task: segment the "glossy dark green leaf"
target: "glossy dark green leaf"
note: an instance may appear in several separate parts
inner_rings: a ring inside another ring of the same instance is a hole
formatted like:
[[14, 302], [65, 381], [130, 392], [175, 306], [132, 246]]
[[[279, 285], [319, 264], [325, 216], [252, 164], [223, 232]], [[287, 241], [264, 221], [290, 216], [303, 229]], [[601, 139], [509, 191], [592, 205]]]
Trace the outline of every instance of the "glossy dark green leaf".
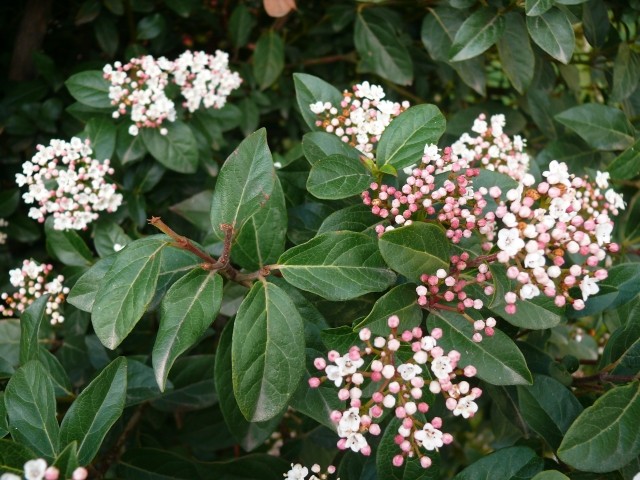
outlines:
[[554, 116], [555, 119], [579, 135], [588, 145], [600, 150], [622, 150], [631, 146], [634, 140], [634, 129], [622, 111], [614, 107], [592, 103], [588, 103], [568, 109]]
[[253, 72], [261, 90], [265, 89], [272, 85], [279, 77], [284, 67], [284, 42], [280, 34], [272, 30], [268, 30], [259, 38], [256, 44], [253, 59]]
[[92, 311], [98, 288], [103, 278], [111, 267], [115, 260], [116, 256], [110, 256], [102, 259], [97, 262], [86, 272], [78, 279], [66, 298], [67, 302], [79, 309], [88, 312]]
[[[317, 128], [315, 123], [318, 118], [316, 114], [311, 111], [310, 105], [319, 102], [328, 102], [338, 107], [342, 99], [342, 95], [339, 90], [329, 83], [319, 78], [312, 75], [301, 73], [294, 73], [293, 78], [295, 87], [297, 103], [304, 121], [310, 128], [315, 130]], [[340, 152], [331, 152], [335, 154]]]
[[440, 311], [430, 315], [429, 320], [432, 326], [441, 328], [445, 334], [438, 342], [446, 351], [454, 349], [462, 353], [459, 366], [474, 365], [477, 369], [477, 374], [479, 378], [494, 385], [532, 385], [532, 377], [522, 354], [513, 341], [506, 335], [496, 328], [494, 336], [484, 338], [481, 342], [477, 343], [472, 340], [473, 326], [457, 312]]
[[609, 165], [608, 170], [612, 178], [621, 180], [635, 178], [640, 172], [640, 139], [624, 151]]
[[56, 397], [68, 397], [73, 395], [73, 388], [67, 373], [57, 357], [43, 346], [39, 345], [37, 358], [44, 367], [51, 379]]
[[359, 70], [363, 72], [371, 72], [395, 83], [408, 86], [413, 80], [413, 63], [408, 51], [396, 34], [394, 26], [389, 20], [384, 11], [376, 9], [365, 9], [357, 11], [354, 36], [354, 43], [360, 57]]
[[468, 60], [483, 53], [498, 41], [504, 32], [505, 28], [505, 17], [494, 8], [489, 7], [476, 10], [462, 24], [456, 33], [454, 40], [449, 53], [450, 60], [453, 62]]
[[504, 33], [497, 43], [498, 50], [502, 67], [507, 75], [514, 88], [521, 94], [527, 90], [532, 81], [534, 75], [535, 59], [529, 40], [524, 20], [522, 16], [514, 12], [511, 12], [505, 15], [505, 20], [506, 24]]
[[170, 207], [171, 210], [184, 218], [201, 230], [206, 232], [210, 230], [211, 226], [210, 221], [210, 213], [213, 194], [213, 190], [204, 190]]
[[347, 230], [357, 232], [361, 232], [374, 225], [379, 222], [380, 218], [372, 214], [369, 206], [358, 204], [337, 211], [326, 217], [319, 229], [318, 234], [334, 231]]
[[542, 14], [549, 10], [553, 5], [553, 0], [525, 0], [525, 11], [527, 16], [537, 16]]
[[417, 222], [384, 233], [379, 240], [380, 251], [387, 264], [393, 269], [413, 281], [418, 281], [423, 273], [434, 275], [438, 269], [447, 269], [449, 265], [449, 255], [450, 243], [441, 227], [430, 223]]
[[304, 135], [302, 142], [303, 152], [309, 163], [313, 165], [319, 161], [329, 156], [336, 155], [341, 155], [359, 162], [360, 154], [357, 149], [340, 140], [340, 138], [333, 134], [325, 132], [311, 132]]
[[371, 330], [373, 335], [387, 335], [389, 331], [388, 322], [388, 318], [393, 315], [397, 315], [400, 319], [399, 331], [410, 329], [420, 325], [423, 317], [421, 307], [418, 306], [415, 285], [411, 284], [403, 284], [395, 287], [378, 299], [374, 305], [369, 315], [359, 322], [354, 328], [358, 330], [366, 327]]
[[93, 157], [99, 161], [110, 160], [115, 150], [117, 130], [112, 120], [104, 117], [94, 117], [87, 124], [84, 132], [86, 136], [91, 142], [90, 146], [93, 151]]
[[172, 10], [182, 17], [187, 18], [191, 16], [191, 14], [201, 6], [200, 2], [197, 0], [164, 0], [164, 3]]
[[228, 33], [235, 48], [243, 47], [247, 43], [256, 24], [256, 19], [245, 5], [239, 4], [234, 9], [229, 21], [229, 26]]
[[501, 449], [487, 456], [481, 458], [466, 468], [454, 477], [454, 480], [470, 480], [496, 478], [500, 478], [518, 480], [528, 480], [538, 473], [543, 470], [543, 462], [542, 458], [538, 457], [534, 451], [527, 447], [518, 446]]
[[248, 136], [227, 159], [220, 171], [213, 196], [211, 210], [211, 222], [214, 232], [220, 239], [224, 237], [221, 228], [222, 224], [233, 225], [236, 233], [248, 219], [266, 204], [273, 190], [275, 175], [271, 153], [267, 143], [266, 130], [263, 128]]
[[109, 82], [104, 78], [102, 71], [85, 71], [72, 75], [65, 83], [65, 84], [71, 95], [79, 102], [90, 107], [97, 108], [111, 108], [111, 102], [109, 98]]
[[[157, 382], [155, 373], [153, 368], [139, 361], [127, 359], [127, 383], [125, 404], [125, 408], [143, 403], [151, 401], [162, 396], [163, 392], [161, 391]], [[165, 379], [165, 391], [169, 391], [173, 390], [173, 383]]]
[[4, 439], [0, 439], [0, 471], [4, 473], [10, 473], [17, 474], [19, 477], [23, 472], [23, 467], [26, 462], [35, 458], [36, 458], [36, 454], [23, 445], [15, 441]]
[[611, 364], [615, 365], [611, 372], [614, 375], [636, 375], [640, 370], [640, 309], [637, 305], [628, 312], [623, 311], [626, 322], [623, 326], [614, 331], [605, 346], [600, 361], [600, 369], [604, 368]]
[[226, 424], [233, 435], [245, 450], [249, 452], [262, 445], [265, 441], [277, 427], [281, 420], [281, 416], [277, 415], [271, 419], [264, 422], [251, 422], [247, 421], [239, 408], [233, 391], [232, 372], [232, 346], [233, 322], [229, 322], [221, 333], [216, 352], [214, 379], [219, 398], [220, 407]]
[[20, 339], [20, 364], [24, 364], [32, 360], [38, 360], [39, 334], [40, 328], [45, 317], [46, 306], [50, 296], [48, 295], [42, 295], [37, 299], [21, 314], [20, 319], [21, 334]]
[[98, 44], [107, 57], [113, 57], [117, 51], [119, 44], [119, 35], [116, 22], [112, 18], [105, 16], [100, 16], [93, 24], [94, 33]]
[[152, 353], [153, 365], [158, 385], [164, 390], [168, 374], [176, 358], [197, 343], [207, 329], [215, 319], [219, 311], [222, 298], [222, 277], [214, 272], [197, 268], [181, 278], [172, 285], [163, 299], [160, 312], [160, 325]]
[[53, 216], [49, 216], [45, 224], [46, 243], [48, 252], [55, 258], [66, 265], [75, 266], [89, 266], [93, 260], [93, 256], [90, 250], [80, 235], [73, 230], [56, 230], [54, 227], [54, 220]]
[[111, 255], [131, 242], [131, 239], [118, 224], [113, 221], [106, 220], [96, 222], [93, 234], [94, 236], [94, 245], [98, 253], [101, 257], [105, 257]]
[[425, 145], [438, 143], [446, 128], [446, 120], [436, 105], [424, 104], [411, 107], [394, 120], [383, 132], [376, 150], [377, 154], [376, 162], [380, 165], [389, 164], [397, 169], [401, 169], [415, 164], [419, 164], [424, 153]]
[[544, 439], [554, 450], [558, 448], [566, 431], [582, 411], [583, 407], [571, 391], [559, 382], [550, 377], [542, 375], [535, 375], [533, 386], [518, 386], [518, 399], [521, 414], [529, 426]]
[[234, 323], [232, 351], [233, 385], [234, 394], [243, 415], [250, 421], [267, 421], [282, 412], [297, 387], [304, 370], [304, 331], [303, 320], [285, 292], [274, 284], [265, 282], [256, 282], [240, 306]]
[[[0, 439], [4, 437], [9, 434], [9, 428], [7, 420], [6, 408], [4, 400], [4, 392], [0, 392]], [[0, 462], [0, 468], [2, 465]]]
[[155, 13], [144, 17], [138, 22], [136, 31], [138, 40], [149, 40], [157, 37], [162, 34], [166, 27], [166, 19], [159, 13]]
[[619, 45], [617, 54], [615, 59], [613, 71], [613, 88], [611, 92], [612, 98], [618, 101], [622, 101], [631, 95], [636, 89], [638, 85], [640, 77], [640, 55], [630, 49], [629, 45], [623, 42]]
[[280, 255], [284, 252], [288, 222], [287, 213], [284, 194], [279, 180], [276, 176], [272, 193], [265, 205], [247, 220], [236, 237], [231, 254], [232, 260], [245, 269], [256, 271], [262, 267], [276, 262]]
[[160, 265], [160, 252], [167, 244], [167, 237], [161, 236], [153, 236], [133, 242], [115, 255], [115, 260], [108, 271], [104, 276], [97, 291], [92, 311], [92, 322], [97, 336], [107, 348], [114, 349], [124, 340], [138, 322], [153, 298], [158, 280]]
[[47, 373], [38, 360], [32, 360], [25, 364], [12, 376], [7, 385], [4, 398], [11, 434], [14, 439], [30, 449], [38, 455], [50, 460], [54, 458], [59, 449], [59, 427], [56, 417], [56, 405], [53, 385]]
[[377, 241], [366, 235], [359, 233], [343, 231], [344, 232], [329, 232], [318, 236], [305, 243], [289, 249], [278, 259], [279, 269], [287, 282], [303, 290], [311, 292], [330, 300], [347, 300], [370, 292], [383, 291], [395, 281], [395, 275], [386, 266], [377, 246]]
[[[153, 480], [190, 480], [198, 478], [202, 478], [198, 473], [196, 466], [191, 462], [179, 454], [170, 451], [153, 448], [133, 448], [124, 453], [118, 465], [118, 477], [127, 480], [136, 480], [140, 479]], [[211, 464], [208, 464], [208, 468], [211, 469]]]
[[134, 162], [144, 157], [147, 152], [147, 150], [141, 135], [131, 136], [128, 131], [129, 126], [126, 122], [118, 126], [115, 150], [116, 154], [120, 160], [120, 164], [125, 165]]
[[553, 6], [551, 9], [540, 15], [534, 17], [528, 16], [526, 20], [527, 28], [530, 35], [534, 42], [543, 50], [557, 60], [567, 65], [572, 57], [575, 46], [575, 36], [571, 23], [564, 12]]
[[141, 129], [140, 134], [148, 151], [156, 160], [169, 169], [181, 173], [193, 173], [197, 170], [198, 164], [198, 153], [196, 140], [190, 127], [181, 121], [169, 122], [165, 122], [162, 127], [167, 129], [167, 135], [160, 134], [160, 129], [154, 128], [145, 128]]
[[72, 478], [73, 473], [80, 465], [78, 462], [78, 453], [77, 451], [78, 445], [75, 441], [67, 445], [54, 461], [53, 465], [59, 470], [62, 477], [65, 478]]
[[127, 385], [127, 360], [123, 357], [118, 357], [97, 376], [79, 395], [66, 413], [60, 428], [60, 440], [62, 444], [66, 445], [74, 441], [78, 441], [78, 460], [81, 465], [89, 464], [97, 453], [107, 433], [111, 427], [121, 415], [124, 407]]
[[309, 192], [317, 198], [326, 199], [340, 199], [358, 195], [368, 188], [373, 179], [370, 173], [362, 163], [342, 155], [337, 154], [326, 157], [313, 164], [307, 182], [307, 188]]
[[569, 480], [569, 477], [555, 470], [547, 470], [549, 471], [544, 471], [537, 474], [531, 480]]
[[597, 47], [603, 46], [605, 42], [611, 26], [608, 14], [608, 10], [607, 6], [603, 0], [591, 0], [583, 4], [583, 10], [582, 21], [585, 37], [592, 46]]
[[558, 450], [558, 457], [564, 462], [581, 470], [601, 473], [613, 471], [622, 467], [639, 455], [640, 451], [640, 431], [637, 427], [637, 420], [640, 416], [640, 381], [635, 381], [627, 385], [616, 387], [597, 399], [593, 405], [584, 410], [568, 430]]

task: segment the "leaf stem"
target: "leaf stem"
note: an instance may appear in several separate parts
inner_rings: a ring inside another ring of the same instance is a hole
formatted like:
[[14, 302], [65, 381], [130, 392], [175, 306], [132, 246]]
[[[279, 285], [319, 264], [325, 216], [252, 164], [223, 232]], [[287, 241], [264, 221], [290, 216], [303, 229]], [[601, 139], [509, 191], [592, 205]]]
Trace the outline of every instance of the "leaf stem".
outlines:
[[207, 253], [196, 246], [187, 238], [178, 234], [163, 222], [160, 217], [153, 216], [148, 222], [173, 239], [177, 248], [180, 248], [193, 253], [210, 265], [204, 268], [213, 270], [217, 268], [209, 268], [219, 263], [219, 261], [212, 257]]

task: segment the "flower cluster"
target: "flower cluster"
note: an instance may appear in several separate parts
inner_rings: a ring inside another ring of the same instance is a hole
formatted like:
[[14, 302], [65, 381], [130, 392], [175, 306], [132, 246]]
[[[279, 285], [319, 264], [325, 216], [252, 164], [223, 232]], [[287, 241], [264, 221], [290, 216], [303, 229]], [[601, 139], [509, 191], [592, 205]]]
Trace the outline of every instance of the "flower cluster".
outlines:
[[446, 352], [437, 344], [443, 333], [441, 329], [434, 327], [428, 335], [419, 327], [399, 333], [399, 318], [395, 315], [388, 318], [388, 325], [391, 331], [387, 338], [381, 336], [373, 338], [369, 329], [363, 329], [358, 333], [365, 347], [352, 346], [344, 356], [336, 351], [329, 352], [328, 361], [318, 357], [313, 364], [326, 375], [309, 379], [309, 385], [316, 389], [323, 381], [330, 381], [340, 388], [338, 396], [341, 401], [349, 401], [349, 407], [342, 411], [332, 411], [331, 418], [336, 425], [339, 437], [338, 447], [370, 456], [371, 448], [364, 434], [381, 435], [380, 422], [386, 411], [391, 411], [400, 422], [395, 439], [400, 451], [393, 459], [393, 464], [400, 467], [406, 457], [417, 458], [425, 469], [431, 465], [431, 458], [426, 454], [454, 441], [453, 436], [442, 431], [443, 420], [436, 416], [427, 421], [426, 416], [433, 402], [428, 397], [439, 394], [444, 397], [446, 408], [456, 416], [471, 417], [478, 411], [475, 401], [482, 393], [481, 389], [473, 387], [465, 380], [456, 382], [457, 376], [473, 377], [476, 373], [475, 367], [469, 365], [462, 369], [458, 367], [460, 353], [454, 350]]
[[335, 106], [328, 102], [318, 102], [310, 105], [310, 110], [321, 118], [316, 121], [316, 125], [322, 128], [329, 133], [335, 133], [343, 141], [352, 145], [369, 158], [373, 160], [375, 146], [383, 132], [390, 122], [409, 107], [409, 102], [405, 101], [401, 103], [384, 100], [385, 94], [384, 90], [379, 85], [371, 85], [366, 81], [352, 87], [352, 92], [345, 90], [343, 94], [343, 98], [339, 106]]
[[454, 154], [466, 160], [470, 165], [506, 174], [518, 181], [522, 180], [529, 170], [529, 156], [523, 151], [526, 143], [522, 137], [515, 135], [512, 139], [502, 131], [505, 125], [505, 117], [501, 114], [491, 116], [489, 126], [483, 113], [475, 121], [471, 130], [479, 135], [473, 136], [467, 133], [463, 134], [451, 147]]
[[[30, 460], [25, 463], [23, 468], [24, 474], [24, 479], [29, 480], [58, 480], [60, 477], [60, 471], [55, 466], [47, 466], [47, 462], [44, 459], [40, 458], [38, 459]], [[86, 480], [88, 477], [88, 472], [86, 468], [82, 467], [77, 467], [72, 474], [72, 480]], [[0, 480], [21, 480], [21, 477], [12, 473], [5, 473], [0, 476]]]
[[[0, 231], [0, 245], [2, 245], [6, 243], [7, 235], [5, 232]], [[0, 227], [6, 227], [10, 224], [4, 218], [0, 218]]]
[[36, 299], [45, 294], [50, 294], [46, 307], [46, 313], [50, 318], [51, 324], [58, 324], [64, 322], [64, 317], [60, 312], [60, 307], [64, 301], [65, 295], [69, 293], [69, 288], [63, 286], [64, 279], [62, 275], [53, 276], [52, 272], [53, 268], [51, 264], [39, 264], [32, 260], [24, 260], [21, 268], [10, 270], [10, 282], [18, 290], [11, 295], [3, 292], [0, 297], [7, 305], [0, 305], [0, 314], [6, 317], [11, 317], [22, 314]]
[[16, 175], [16, 181], [19, 187], [27, 185], [29, 190], [22, 196], [27, 204], [37, 203], [40, 207], [31, 207], [28, 216], [43, 223], [47, 214], [54, 214], [54, 228], [58, 230], [85, 229], [89, 223], [97, 219], [99, 211], [114, 212], [122, 202], [122, 195], [117, 193], [115, 185], [106, 181], [105, 177], [114, 173], [108, 159], [101, 162], [91, 157], [92, 153], [89, 141], [73, 137], [70, 142], [53, 139], [48, 146], [38, 145], [36, 156], [22, 165], [23, 173]]
[[104, 78], [110, 82], [109, 95], [111, 102], [117, 108], [113, 115], [114, 119], [129, 114], [133, 123], [129, 129], [131, 135], [137, 135], [140, 128], [160, 128], [160, 133], [166, 136], [167, 130], [162, 126], [165, 121], [172, 122], [176, 120], [177, 113], [175, 103], [167, 94], [167, 87], [171, 84], [176, 84], [185, 100], [183, 106], [191, 112], [196, 111], [202, 104], [206, 108], [221, 108], [225, 105], [227, 97], [231, 92], [239, 87], [242, 80], [238, 74], [228, 69], [228, 53], [217, 50], [213, 56], [204, 52], [185, 51], [174, 62], [164, 57], [156, 58], [150, 55], [134, 58], [124, 65], [120, 62], [106, 65], [103, 69]]
[[[283, 475], [285, 480], [327, 480], [329, 476], [335, 473], [336, 469], [333, 465], [328, 466], [324, 473], [318, 464], [314, 464], [310, 469], [312, 473], [308, 478], [309, 473], [309, 469], [301, 464], [291, 464], [291, 469]], [[336, 478], [335, 480], [340, 480], [340, 478]]]

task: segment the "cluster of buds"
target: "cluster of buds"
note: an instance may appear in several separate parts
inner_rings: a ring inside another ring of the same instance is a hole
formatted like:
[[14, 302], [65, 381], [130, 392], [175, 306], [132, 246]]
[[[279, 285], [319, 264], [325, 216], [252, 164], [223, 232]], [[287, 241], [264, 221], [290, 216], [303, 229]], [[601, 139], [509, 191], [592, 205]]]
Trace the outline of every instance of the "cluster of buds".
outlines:
[[[7, 235], [5, 232], [0, 231], [0, 245], [2, 245], [6, 243]], [[10, 224], [4, 218], [0, 218], [0, 227], [6, 227]]]
[[435, 145], [426, 145], [420, 166], [412, 169], [404, 184], [400, 188], [372, 183], [370, 187], [375, 197], [368, 191], [363, 192], [362, 197], [365, 205], [371, 206], [373, 214], [388, 220], [388, 225], [377, 225], [376, 232], [380, 235], [399, 226], [410, 225], [416, 217], [423, 218], [433, 218], [446, 228], [446, 235], [453, 243], [459, 243], [462, 239], [471, 237], [474, 231], [491, 236], [495, 225], [495, 216], [492, 211], [485, 214], [487, 203], [486, 195], [499, 196], [499, 190], [473, 189], [473, 178], [479, 175], [480, 169], [469, 167], [467, 160], [456, 157], [449, 146], [442, 151]]
[[[60, 473], [59, 469], [53, 466], [48, 466], [46, 460], [40, 458], [38, 459], [30, 460], [25, 463], [23, 469], [24, 475], [24, 479], [29, 480], [56, 480], [60, 479]], [[86, 480], [88, 477], [88, 472], [86, 468], [82, 467], [77, 467], [72, 474], [72, 480]], [[0, 480], [21, 480], [21, 477], [12, 473], [5, 473], [0, 476]]]
[[163, 57], [157, 59], [150, 55], [134, 58], [124, 65], [120, 62], [105, 65], [103, 72], [104, 78], [110, 82], [109, 97], [116, 110], [113, 114], [114, 119], [129, 114], [133, 123], [128, 130], [131, 135], [137, 135], [140, 128], [159, 128], [160, 134], [167, 135], [167, 129], [162, 127], [163, 123], [175, 121], [177, 115], [175, 102], [167, 95], [167, 87], [171, 84], [176, 84], [185, 100], [183, 106], [191, 112], [196, 111], [202, 104], [206, 108], [221, 108], [225, 105], [227, 97], [231, 92], [239, 87], [242, 80], [236, 72], [231, 72], [228, 67], [228, 54], [218, 50], [213, 56], [204, 52], [185, 51], [174, 62]]
[[395, 315], [388, 318], [390, 333], [386, 338], [381, 336], [373, 338], [370, 330], [363, 328], [358, 335], [365, 346], [352, 346], [346, 354], [342, 355], [336, 351], [329, 352], [327, 361], [323, 358], [317, 358], [314, 363], [315, 367], [324, 372], [323, 376], [309, 378], [310, 388], [316, 388], [324, 381], [331, 381], [339, 388], [338, 399], [349, 402], [349, 407], [342, 411], [332, 411], [331, 418], [336, 425], [339, 437], [338, 448], [370, 455], [371, 448], [364, 434], [381, 435], [380, 422], [386, 411], [390, 411], [401, 422], [394, 439], [400, 451], [393, 459], [394, 466], [401, 466], [407, 457], [418, 459], [423, 468], [428, 468], [432, 461], [427, 454], [453, 441], [453, 436], [442, 431], [443, 423], [441, 417], [434, 417], [427, 421], [426, 416], [430, 409], [430, 397], [440, 394], [444, 397], [446, 408], [456, 416], [470, 419], [477, 411], [478, 407], [475, 401], [482, 393], [481, 389], [473, 387], [465, 380], [455, 382], [458, 375], [473, 377], [476, 373], [475, 367], [469, 365], [462, 369], [458, 368], [460, 353], [454, 350], [447, 353], [436, 342], [444, 335], [441, 329], [435, 328], [427, 335], [418, 327], [398, 333], [400, 319]]
[[346, 89], [343, 93], [343, 98], [339, 106], [335, 106], [328, 102], [320, 101], [310, 105], [310, 110], [320, 117], [316, 122], [317, 126], [329, 133], [334, 133], [343, 141], [353, 146], [368, 158], [374, 159], [375, 147], [385, 129], [393, 119], [409, 108], [409, 102], [405, 101], [401, 103], [384, 100], [385, 93], [381, 86], [371, 85], [366, 81], [361, 84], [354, 85], [351, 92]]
[[520, 136], [516, 135], [512, 139], [502, 131], [505, 124], [505, 117], [501, 114], [491, 116], [489, 126], [483, 113], [475, 121], [471, 130], [479, 135], [473, 136], [467, 133], [463, 134], [451, 147], [454, 154], [466, 160], [471, 165], [508, 175], [520, 182], [529, 171], [529, 156], [524, 152], [525, 142]]
[[63, 286], [64, 279], [62, 275], [53, 276], [52, 272], [53, 268], [51, 264], [39, 264], [32, 260], [24, 260], [21, 268], [17, 268], [9, 271], [11, 284], [18, 290], [12, 294], [2, 293], [0, 297], [6, 305], [0, 305], [0, 315], [7, 317], [19, 316], [23, 312], [38, 298], [46, 294], [50, 294], [46, 307], [46, 313], [49, 317], [52, 325], [64, 322], [64, 317], [60, 312], [60, 306], [64, 303], [65, 295], [69, 293], [69, 288]]
[[[291, 464], [291, 469], [283, 475], [285, 480], [326, 480], [337, 471], [336, 470], [335, 466], [331, 465], [323, 472], [319, 464], [314, 464], [310, 469], [300, 464]], [[308, 478], [309, 470], [311, 470], [311, 474]], [[338, 477], [334, 480], [340, 480]]]
[[85, 229], [87, 225], [98, 218], [98, 211], [114, 212], [122, 202], [122, 195], [117, 193], [115, 185], [106, 181], [105, 176], [114, 173], [108, 159], [101, 162], [91, 157], [92, 151], [89, 141], [73, 137], [70, 142], [53, 139], [48, 146], [38, 145], [36, 154], [30, 161], [26, 161], [22, 166], [23, 173], [16, 175], [16, 181], [19, 187], [27, 185], [29, 190], [22, 196], [27, 204], [37, 203], [40, 207], [31, 207], [28, 216], [43, 223], [47, 214], [52, 214], [54, 218], [54, 226], [56, 230]]

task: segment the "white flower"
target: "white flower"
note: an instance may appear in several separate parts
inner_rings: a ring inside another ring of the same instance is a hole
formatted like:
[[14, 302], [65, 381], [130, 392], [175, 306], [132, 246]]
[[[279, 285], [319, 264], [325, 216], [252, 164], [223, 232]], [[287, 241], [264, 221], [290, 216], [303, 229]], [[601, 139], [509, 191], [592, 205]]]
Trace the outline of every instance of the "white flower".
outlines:
[[309, 472], [307, 468], [302, 466], [301, 464], [291, 464], [291, 468], [284, 476], [285, 480], [305, 480], [306, 476]]
[[27, 461], [24, 465], [24, 473], [25, 479], [30, 480], [41, 480], [44, 478], [45, 472], [47, 468], [47, 463], [44, 459], [38, 458], [40, 459], [31, 460]]
[[609, 204], [611, 204], [614, 208], [625, 209], [626, 205], [622, 196], [618, 193], [612, 189], [610, 189], [605, 192], [605, 198]]
[[348, 435], [345, 443], [345, 447], [350, 449], [354, 452], [359, 452], [360, 450], [368, 445], [366, 440], [364, 436], [360, 433], [353, 433]]
[[443, 439], [442, 441], [443, 434], [441, 431], [433, 427], [430, 423], [426, 423], [421, 431], [419, 430], [414, 433], [414, 437], [416, 441], [426, 449], [430, 451], [435, 450], [443, 446]]
[[522, 285], [520, 292], [520, 296], [522, 300], [528, 300], [536, 297], [540, 294], [540, 290], [537, 286], [530, 283]]
[[541, 267], [545, 265], [545, 257], [543, 251], [536, 251], [527, 254], [524, 261], [524, 266], [528, 268], [532, 268]]
[[316, 114], [320, 114], [324, 112], [325, 111], [324, 104], [323, 102], [319, 101], [317, 102], [309, 105], [310, 110], [314, 113]]
[[474, 402], [475, 398], [472, 394], [464, 397], [459, 400], [456, 407], [453, 411], [453, 414], [457, 416], [461, 416], [464, 418], [468, 418], [474, 414], [478, 411], [478, 405]]
[[599, 287], [597, 284], [597, 279], [590, 277], [587, 274], [580, 283], [580, 289], [582, 293], [582, 298], [585, 302], [589, 296], [597, 294], [599, 291]]
[[21, 480], [21, 478], [19, 476], [12, 473], [5, 473], [0, 476], [0, 480]]
[[338, 424], [337, 432], [340, 437], [346, 437], [351, 434], [359, 431], [361, 419], [358, 408], [352, 407], [343, 414]]
[[547, 182], [551, 185], [559, 184], [563, 184], [570, 187], [570, 175], [566, 163], [562, 162], [558, 162], [557, 160], [552, 160], [549, 165], [549, 170], [542, 173], [542, 175], [547, 178]]
[[421, 374], [422, 370], [419, 366], [412, 364], [403, 364], [397, 367], [398, 372], [405, 381], [408, 381], [414, 378], [415, 376]]
[[613, 230], [613, 224], [608, 222], [604, 222], [606, 223], [601, 223], [597, 224], [595, 231], [596, 238], [599, 245], [607, 244], [611, 242], [611, 234]]
[[499, 248], [511, 257], [515, 256], [524, 248], [525, 244], [524, 240], [520, 238], [520, 231], [516, 228], [512, 228], [508, 229], [501, 229], [498, 233], [498, 239], [497, 244]]
[[597, 171], [595, 181], [599, 188], [603, 190], [608, 188], [609, 186], [609, 180], [610, 176], [609, 172], [605, 172]]
[[450, 358], [444, 355], [433, 360], [431, 365], [431, 369], [435, 375], [439, 379], [448, 379], [450, 374], [453, 370]]

